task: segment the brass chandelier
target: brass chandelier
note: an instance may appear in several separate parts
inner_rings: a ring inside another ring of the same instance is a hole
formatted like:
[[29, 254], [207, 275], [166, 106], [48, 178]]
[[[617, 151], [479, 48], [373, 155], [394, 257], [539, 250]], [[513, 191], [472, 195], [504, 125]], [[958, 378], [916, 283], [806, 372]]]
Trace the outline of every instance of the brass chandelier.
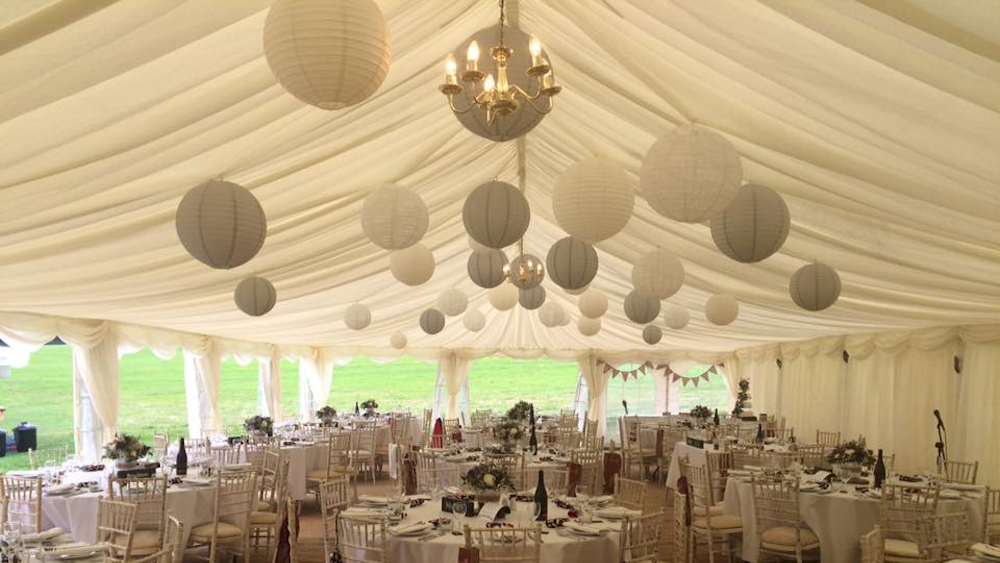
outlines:
[[530, 257], [525, 255], [524, 250], [523, 237], [519, 241], [519, 248], [517, 258], [513, 261], [514, 267], [512, 268], [510, 263], [504, 265], [503, 270], [504, 278], [519, 287], [528, 288], [536, 286], [542, 282], [544, 278], [544, 269], [541, 260], [537, 258], [537, 262]]
[[475, 94], [470, 104], [464, 109], [457, 106], [455, 99], [465, 88], [458, 82], [457, 65], [453, 54], [449, 54], [445, 62], [445, 81], [438, 89], [447, 96], [451, 110], [458, 115], [467, 113], [477, 106], [486, 113], [487, 123], [491, 125], [498, 119], [514, 113], [522, 104], [527, 103], [539, 114], [548, 114], [553, 108], [553, 99], [562, 89], [555, 81], [549, 61], [541, 55], [542, 47], [537, 38], [531, 36], [528, 46], [533, 64], [524, 72], [537, 81], [538, 90], [531, 94], [518, 85], [509, 83], [507, 73], [507, 61], [515, 51], [504, 42], [504, 0], [500, 0], [499, 42], [491, 47], [489, 53], [494, 62], [492, 72], [484, 73], [479, 67], [480, 48], [475, 39], [468, 45], [466, 67], [461, 75], [462, 79]]

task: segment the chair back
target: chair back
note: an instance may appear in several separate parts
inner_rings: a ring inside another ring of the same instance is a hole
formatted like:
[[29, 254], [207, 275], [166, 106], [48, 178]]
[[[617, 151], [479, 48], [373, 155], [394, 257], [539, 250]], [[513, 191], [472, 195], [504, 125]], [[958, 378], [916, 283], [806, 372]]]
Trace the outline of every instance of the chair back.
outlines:
[[764, 464], [762, 456], [762, 449], [754, 447], [744, 447], [740, 446], [732, 450], [733, 460], [733, 469], [742, 469], [747, 466], [760, 466]]
[[249, 442], [244, 445], [245, 459], [246, 463], [249, 463], [254, 470], [261, 474], [264, 466], [265, 454], [268, 450], [269, 446], [267, 442]]
[[[286, 504], [287, 523], [289, 547], [289, 563], [299, 563], [300, 559], [298, 551], [298, 532], [299, 528], [298, 521], [298, 504], [289, 497]], [[329, 557], [326, 561], [330, 561]]]
[[418, 493], [424, 494], [428, 494], [432, 492], [437, 488], [444, 488], [450, 486], [456, 486], [460, 485], [460, 472], [458, 466], [444, 466], [427, 469], [416, 467], [416, 488]]
[[839, 445], [841, 441], [841, 432], [829, 432], [817, 430], [816, 435], [816, 444], [823, 446], [825, 448], [833, 448]]
[[589, 435], [585, 432], [582, 436], [580, 446], [581, 449], [602, 451], [604, 447], [604, 437], [599, 437], [595, 435]]
[[352, 457], [351, 453], [353, 432], [333, 432], [329, 434], [327, 442], [328, 447], [327, 466], [327, 480], [336, 478], [346, 472], [349, 473], [352, 467]]
[[290, 461], [288, 457], [279, 458], [278, 469], [273, 473], [262, 473], [259, 477], [258, 496], [259, 500], [268, 504], [268, 506], [274, 509], [276, 513], [280, 514], [280, 510], [284, 505], [287, 495], [287, 486]]
[[861, 563], [885, 563], [884, 546], [884, 540], [880, 526], [876, 525], [870, 532], [861, 536], [860, 544], [861, 546]]
[[987, 487], [985, 491], [984, 502], [984, 513], [983, 522], [984, 542], [992, 546], [1000, 540], [1000, 489], [996, 489]]
[[519, 471], [524, 463], [524, 455], [520, 452], [503, 453], [486, 451], [484, 454], [484, 463], [497, 465], [511, 472]]
[[[785, 555], [790, 551], [794, 554], [801, 554], [805, 548], [802, 541], [801, 516], [799, 506], [799, 482], [797, 478], [787, 479], [780, 475], [752, 474], [751, 481], [753, 495], [755, 523], [762, 553]], [[775, 550], [769, 550], [764, 547], [763, 534], [773, 527], [786, 527], [794, 530], [795, 538], [794, 551], [789, 545], [789, 550], [777, 554]]]
[[22, 533], [37, 533], [42, 531], [42, 477], [28, 477], [0, 476], [0, 501], [2, 501], [2, 513], [0, 513], [0, 522], [16, 522], [21, 524]]
[[951, 557], [937, 558], [943, 554], [966, 554], [972, 544], [967, 513], [963, 512], [936, 514], [925, 516], [917, 520], [917, 540], [918, 550], [923, 560], [932, 561], [947, 560]]
[[322, 527], [325, 557], [325, 561], [330, 561], [336, 545], [337, 523], [337, 515], [351, 504], [352, 498], [350, 478], [346, 477], [326, 481], [320, 484], [319, 491], [319, 502], [321, 510]]
[[111, 500], [116, 500], [137, 504], [136, 523], [136, 530], [155, 530], [158, 534], [162, 534], [165, 525], [166, 511], [166, 495], [168, 487], [167, 475], [161, 477], [143, 478], [131, 477], [110, 479], [109, 496]]
[[139, 505], [128, 502], [110, 500], [102, 497], [98, 501], [97, 532], [97, 542], [109, 546], [108, 560], [115, 561], [126, 561], [130, 559], [136, 527], [136, 516]]
[[812, 467], [816, 467], [825, 465], [826, 459], [824, 446], [820, 445], [803, 445], [798, 448], [799, 461], [803, 466]]
[[[584, 438], [592, 439], [597, 438], [598, 432], [598, 421], [595, 421], [588, 418], [584, 418], [584, 425], [583, 432]], [[601, 440], [603, 446], [603, 437]]]
[[640, 511], [644, 510], [645, 498], [647, 490], [647, 486], [645, 482], [620, 477], [620, 475], [616, 475], [614, 482], [614, 490], [613, 497], [617, 503], [627, 508]]
[[212, 447], [208, 450], [220, 467], [231, 465], [235, 465], [241, 463], [241, 456], [242, 444], [238, 443], [232, 446], [224, 446]]
[[654, 513], [637, 517], [625, 517], [622, 521], [619, 543], [622, 554], [621, 560], [631, 563], [657, 563], [659, 551], [660, 537], [663, 526], [664, 511]]
[[246, 471], [220, 472], [216, 479], [217, 490], [216, 497], [216, 506], [214, 522], [217, 530], [218, 522], [223, 519], [233, 519], [246, 518], [254, 508], [255, 504], [257, 475], [251, 470]]
[[540, 523], [530, 527], [496, 527], [476, 527], [464, 526], [465, 544], [467, 548], [478, 548], [480, 563], [496, 562], [509, 563], [538, 563], [540, 559], [541, 534], [542, 530]]
[[[544, 475], [546, 489], [550, 497], [565, 495], [568, 489], [569, 477], [568, 469], [547, 468], [541, 471]], [[527, 491], [537, 487], [539, 478], [539, 469], [520, 469], [515, 473], [511, 472], [511, 476], [516, 488], [520, 491]]]
[[946, 460], [944, 463], [944, 476], [946, 481], [950, 483], [968, 484], [972, 485], [976, 484], [979, 461], [969, 462]]
[[603, 458], [603, 452], [598, 449], [578, 449], [571, 452], [571, 463], [575, 463], [581, 466], [581, 474], [579, 486], [583, 487], [591, 493], [597, 493], [599, 482], [601, 475], [600, 469]]
[[[58, 448], [40, 450], [28, 449], [29, 463], [31, 470], [37, 470], [50, 464], [60, 466], [70, 458], [69, 449], [68, 445]], [[7, 447], [4, 444], [0, 446]]]
[[705, 450], [706, 460], [705, 466], [708, 473], [708, 476], [714, 490], [713, 494], [715, 499], [722, 499], [726, 488], [729, 470], [735, 467], [734, 455], [731, 451], [717, 450]]
[[883, 483], [881, 496], [880, 513], [880, 523], [883, 534], [887, 537], [899, 537], [911, 541], [917, 542], [917, 521], [922, 518], [936, 513], [940, 487], [935, 485], [923, 487], [915, 487], [899, 484]]
[[166, 457], [169, 451], [170, 441], [169, 433], [153, 433], [153, 455]]
[[340, 553], [345, 563], [381, 563], [385, 561], [387, 545], [386, 525], [384, 520], [373, 521], [369, 519], [345, 517], [342, 513], [337, 515], [337, 529]]

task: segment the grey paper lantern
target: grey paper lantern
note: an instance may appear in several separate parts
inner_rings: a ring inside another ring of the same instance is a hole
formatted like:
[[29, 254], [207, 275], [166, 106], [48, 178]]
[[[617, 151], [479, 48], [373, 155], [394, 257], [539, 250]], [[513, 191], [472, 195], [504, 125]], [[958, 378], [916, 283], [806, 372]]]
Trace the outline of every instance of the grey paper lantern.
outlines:
[[404, 249], [393, 251], [390, 256], [390, 271], [397, 280], [407, 285], [414, 286], [420, 285], [428, 281], [432, 277], [435, 267], [435, 262], [432, 252], [420, 242]]
[[372, 319], [371, 310], [366, 306], [360, 303], [356, 303], [349, 306], [345, 311], [343, 321], [348, 328], [355, 330], [361, 330], [369, 326]]
[[677, 257], [668, 251], [659, 249], [647, 253], [641, 256], [633, 267], [631, 277], [635, 289], [639, 292], [659, 300], [665, 299], [675, 294], [683, 284], [685, 275], [683, 264]]
[[481, 330], [485, 327], [486, 319], [483, 313], [473, 309], [468, 309], [463, 317], [463, 323], [467, 330], [471, 332], [477, 332]]
[[595, 336], [600, 332], [602, 325], [601, 318], [596, 318], [580, 317], [577, 322], [579, 332], [585, 336]]
[[261, 316], [269, 312], [276, 303], [276, 291], [273, 285], [266, 278], [251, 276], [241, 281], [237, 286], [234, 293], [234, 301], [239, 309], [250, 316]]
[[552, 195], [553, 212], [557, 223], [570, 235], [588, 243], [595, 243], [609, 238], [622, 230], [632, 215], [634, 204], [634, 183], [625, 170], [610, 160], [598, 158], [590, 158], [570, 165], [557, 180]]
[[463, 313], [466, 309], [468, 305], [468, 299], [465, 293], [456, 288], [451, 288], [443, 291], [438, 298], [438, 308], [447, 316], [457, 316]]
[[467, 237], [467, 241], [471, 250], [476, 251], [495, 250], [481, 244], [477, 242], [471, 237]]
[[489, 248], [500, 249], [517, 242], [527, 230], [530, 220], [530, 210], [527, 200], [517, 188], [506, 182], [492, 181], [481, 185], [471, 192], [464, 203], [463, 212], [463, 223], [468, 234], [477, 242]]
[[546, 301], [538, 310], [539, 321], [545, 326], [549, 328], [554, 328], [559, 326], [563, 322], [563, 318], [566, 314], [563, 308], [556, 301]]
[[[537, 256], [525, 252], [524, 254], [515, 256], [509, 265], [511, 270], [511, 284], [521, 289], [530, 289], [539, 286], [544, 278], [545, 274], [545, 269], [543, 263]], [[527, 277], [522, 281], [516, 274], [518, 270], [520, 261], [523, 261], [528, 269], [533, 269], [542, 264], [541, 276]]]
[[660, 309], [660, 300], [634, 290], [627, 295], [624, 301], [624, 312], [629, 319], [638, 324], [646, 324], [651, 322], [659, 315]]
[[713, 296], [706, 302], [705, 313], [707, 320], [713, 324], [720, 326], [730, 325], [737, 318], [739, 311], [739, 304], [735, 297], [729, 294], [718, 294]]
[[488, 298], [491, 304], [496, 310], [503, 311], [509, 310], [519, 303], [519, 289], [515, 286], [509, 283], [504, 283], [489, 290], [488, 294]]
[[650, 345], [655, 345], [659, 343], [662, 338], [662, 331], [657, 325], [648, 325], [643, 329], [642, 336], [644, 341]]
[[467, 263], [467, 269], [469, 277], [476, 285], [488, 289], [499, 285], [504, 282], [505, 278], [503, 267], [508, 263], [507, 255], [501, 250], [491, 249], [472, 252]]
[[418, 194], [412, 190], [391, 184], [387, 184], [374, 191], [366, 197], [361, 212], [361, 222], [364, 233], [377, 246], [389, 250], [396, 250], [406, 248], [420, 241], [427, 229], [429, 220], [426, 205]]
[[841, 291], [841, 281], [837, 272], [831, 267], [821, 263], [813, 263], [802, 267], [792, 275], [789, 286], [790, 294], [793, 300], [800, 308], [810, 311], [820, 311], [833, 305], [839, 298]]
[[672, 303], [668, 303], [663, 306], [663, 318], [667, 327], [676, 330], [683, 329], [689, 323], [689, 312], [684, 308], [678, 305]]
[[421, 329], [426, 333], [430, 335], [436, 334], [442, 331], [445, 325], [445, 315], [440, 311], [433, 308], [426, 309], [421, 315], [419, 322]]
[[578, 298], [578, 307], [582, 315], [589, 318], [600, 318], [605, 314], [608, 308], [608, 299], [603, 293], [595, 289], [589, 289]]
[[405, 334], [399, 331], [395, 331], [390, 337], [390, 344], [393, 348], [398, 349], [403, 349], [407, 346], [408, 340]]
[[[535, 127], [545, 117], [526, 102], [521, 101], [517, 110], [506, 116], [496, 118], [492, 124], [488, 123], [485, 111], [474, 105], [473, 100], [477, 92], [482, 92], [482, 85], [475, 89], [471, 83], [463, 83], [464, 90], [456, 96], [456, 105], [462, 108], [473, 106], [472, 110], [464, 114], [455, 114], [460, 123], [476, 135], [495, 141], [508, 141], [523, 135]], [[525, 71], [532, 66], [531, 56], [528, 48], [530, 37], [516, 27], [504, 26], [504, 43], [513, 49], [512, 56], [508, 58], [506, 72], [509, 83], [519, 85], [524, 91], [533, 93], [538, 91], [537, 79], [527, 75]], [[487, 73], [494, 73], [494, 61], [489, 55], [490, 48], [499, 42], [500, 25], [493, 25], [479, 30], [459, 45], [453, 52], [459, 75], [466, 69], [468, 48], [473, 39], [477, 42], [480, 52], [479, 69]], [[541, 56], [548, 59], [546, 52], [542, 49]], [[543, 106], [545, 102], [539, 101], [539, 107]]]
[[721, 214], [712, 218], [710, 223], [713, 241], [721, 252], [734, 260], [745, 263], [759, 262], [778, 251], [788, 236], [790, 227], [790, 215], [787, 205], [778, 193], [767, 187], [751, 184], [741, 187], [736, 197]]
[[555, 283], [561, 287], [572, 290], [587, 286], [594, 278], [598, 270], [598, 255], [592, 246], [584, 241], [571, 236], [559, 240], [550, 249], [547, 256], [546, 264], [548, 277]]
[[574, 296], [580, 295], [587, 291], [589, 287], [589, 285], [580, 288], [572, 289], [563, 288], [566, 294]]
[[246, 263], [256, 255], [264, 243], [267, 227], [264, 211], [252, 193], [241, 186], [231, 182], [219, 180], [211, 180], [193, 188], [186, 193], [178, 205], [175, 220], [176, 231], [182, 244], [191, 256], [209, 266], [218, 269], [231, 269]]
[[305, 103], [329, 110], [339, 109], [362, 102], [374, 94], [388, 73], [390, 62], [389, 34], [385, 19], [373, 0], [275, 0], [265, 20], [263, 33], [264, 51], [268, 64], [280, 84], [291, 94]]
[[643, 160], [640, 172], [640, 190], [653, 209], [664, 216], [681, 222], [694, 223], [703, 222], [721, 213], [734, 198], [742, 182], [742, 167], [739, 154], [728, 140], [713, 131], [700, 127], [685, 125], [677, 128], [672, 132], [660, 137], [652, 146]]
[[524, 309], [531, 310], [537, 309], [542, 306], [546, 298], [546, 290], [541, 286], [536, 286], [529, 289], [521, 289], [519, 292], [519, 303]]

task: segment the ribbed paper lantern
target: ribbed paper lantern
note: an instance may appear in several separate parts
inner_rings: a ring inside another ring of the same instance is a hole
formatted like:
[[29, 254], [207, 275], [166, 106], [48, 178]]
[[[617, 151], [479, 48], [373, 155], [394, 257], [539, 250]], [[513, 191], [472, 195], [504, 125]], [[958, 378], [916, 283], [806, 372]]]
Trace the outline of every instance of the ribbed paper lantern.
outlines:
[[659, 343], [662, 338], [662, 331], [657, 325], [647, 325], [642, 332], [643, 339], [647, 344], [652, 345]]
[[562, 315], [558, 326], [563, 327], [568, 326], [572, 321], [570, 314], [564, 309], [562, 309]]
[[751, 184], [741, 187], [736, 197], [721, 214], [712, 218], [710, 224], [714, 243], [722, 253], [739, 262], [748, 263], [761, 261], [778, 251], [788, 236], [790, 225], [790, 217], [787, 205], [778, 193], [767, 187]]
[[634, 290], [627, 295], [624, 301], [624, 311], [627, 317], [634, 322], [640, 324], [646, 324], [651, 322], [659, 315], [660, 309], [660, 301], [654, 297], [649, 296], [636, 290]]
[[828, 308], [838, 300], [841, 292], [841, 281], [837, 272], [831, 267], [821, 263], [813, 263], [802, 267], [792, 275], [789, 286], [790, 294], [793, 300], [799, 307], [809, 311], [818, 311]]
[[634, 189], [632, 180], [621, 167], [609, 160], [598, 158], [590, 158], [570, 165], [557, 180], [552, 196], [553, 211], [556, 221], [567, 233], [586, 242], [595, 243], [609, 238], [622, 230], [632, 215], [634, 203]]
[[503, 266], [509, 262], [503, 250], [491, 249], [472, 252], [467, 263], [467, 269], [470, 279], [477, 285], [484, 288], [492, 288], [504, 282]]
[[488, 297], [491, 304], [496, 310], [503, 311], [509, 310], [519, 303], [519, 289], [515, 286], [509, 283], [504, 283], [489, 290]]
[[381, 187], [366, 197], [361, 212], [361, 222], [364, 233], [373, 243], [382, 248], [390, 250], [403, 249], [419, 242], [427, 230], [429, 220], [426, 205], [417, 193], [407, 188], [389, 184]]
[[[455, 114], [460, 123], [473, 133], [494, 141], [507, 141], [522, 136], [536, 126], [545, 117], [527, 103], [521, 101], [517, 110], [508, 115], [496, 118], [492, 124], [488, 123], [485, 111], [472, 104], [476, 93], [482, 91], [481, 85], [477, 90], [468, 83], [463, 83], [464, 91], [456, 96], [456, 105], [462, 108], [473, 106], [472, 110], [464, 114]], [[507, 60], [506, 72], [509, 83], [518, 85], [526, 92], [538, 92], [537, 79], [527, 75], [525, 71], [532, 66], [531, 56], [528, 48], [530, 37], [516, 27], [504, 26], [504, 43], [512, 48], [513, 53]], [[493, 25], [479, 30], [459, 45], [453, 52], [459, 74], [466, 69], [468, 46], [474, 39], [480, 48], [479, 69], [489, 73], [494, 73], [494, 61], [489, 55], [490, 48], [499, 42], [499, 25]], [[546, 52], [542, 49], [540, 56], [550, 60]], [[539, 101], [539, 107], [543, 106], [544, 102]]]
[[658, 139], [652, 146], [643, 160], [640, 172], [640, 190], [653, 209], [666, 217], [679, 221], [691, 223], [703, 222], [721, 213], [736, 195], [742, 182], [742, 167], [739, 155], [731, 143], [719, 134], [705, 128], [690, 126], [682, 126]]
[[546, 298], [546, 290], [541, 286], [536, 286], [529, 289], [521, 289], [519, 292], [519, 303], [524, 309], [531, 310], [537, 309], [542, 306]]
[[231, 269], [246, 263], [256, 255], [262, 246], [266, 237], [267, 225], [265, 214], [257, 199], [246, 189], [234, 183], [220, 180], [210, 180], [188, 191], [178, 205], [175, 220], [176, 231], [182, 244], [191, 256], [211, 267], [219, 269]]
[[608, 299], [603, 293], [595, 289], [589, 289], [578, 298], [578, 307], [582, 315], [589, 318], [600, 318], [605, 314], [608, 308]]
[[668, 303], [663, 306], [663, 318], [667, 327], [676, 330], [684, 328], [689, 323], [689, 312], [684, 308], [678, 305], [670, 303]]
[[390, 338], [390, 343], [393, 348], [399, 349], [403, 349], [407, 346], [408, 340], [405, 334], [399, 331], [395, 331]]
[[525, 265], [526, 269], [533, 269], [544, 263], [536, 256], [529, 253], [525, 253], [522, 255], [515, 255], [510, 264], [510, 268], [512, 273], [511, 279], [511, 283], [520, 289], [530, 289], [539, 286], [545, 275], [545, 269], [543, 264], [541, 276], [536, 277], [526, 277], [523, 281], [515, 274], [518, 270], [521, 260]]
[[574, 289], [563, 288], [566, 294], [576, 296], [581, 295], [589, 289], [589, 285]]
[[467, 237], [467, 241], [471, 250], [476, 251], [495, 250], [481, 244], [477, 242], [471, 237]]
[[463, 313], [466, 309], [468, 305], [468, 299], [465, 293], [457, 288], [451, 288], [443, 291], [438, 298], [438, 308], [447, 316], [457, 316]]
[[538, 310], [539, 321], [545, 326], [549, 328], [554, 328], [559, 326], [566, 314], [562, 307], [556, 301], [546, 301]]
[[445, 315], [440, 311], [433, 308], [429, 308], [422, 313], [419, 320], [420, 327], [426, 334], [433, 335], [439, 333], [445, 327]]
[[463, 212], [463, 223], [468, 234], [477, 242], [489, 248], [500, 249], [510, 245], [520, 239], [527, 230], [530, 220], [530, 210], [527, 200], [519, 190], [508, 182], [492, 181], [481, 185], [471, 192], [464, 203]]
[[546, 264], [548, 277], [559, 286], [568, 289], [576, 289], [587, 286], [594, 278], [598, 270], [598, 255], [591, 245], [577, 238], [571, 236], [559, 240], [550, 249], [547, 256]]
[[266, 278], [251, 276], [241, 281], [237, 286], [234, 293], [234, 301], [239, 309], [250, 316], [262, 316], [271, 310], [276, 302], [276, 291], [273, 285]]
[[642, 294], [659, 299], [665, 299], [675, 294], [683, 284], [685, 273], [683, 264], [674, 254], [662, 249], [658, 249], [642, 255], [633, 266], [631, 277], [635, 289]]
[[369, 326], [372, 319], [371, 311], [368, 307], [362, 304], [356, 303], [349, 306], [345, 311], [343, 320], [346, 326], [354, 330], [361, 330]]
[[390, 256], [390, 271], [397, 280], [407, 285], [415, 286], [425, 283], [432, 277], [435, 267], [434, 257], [431, 251], [420, 242], [404, 249], [393, 251]]
[[594, 336], [600, 332], [602, 323], [600, 318], [596, 318], [580, 317], [577, 322], [579, 332], [585, 336]]
[[264, 26], [264, 52], [271, 70], [285, 89], [303, 102], [328, 110], [339, 109], [362, 102], [374, 93], [386, 77], [390, 62], [390, 50], [388, 29], [384, 17], [373, 0], [275, 0], [267, 16]]
[[477, 332], [481, 330], [485, 327], [486, 320], [484, 314], [478, 311], [479, 310], [469, 309], [463, 317], [463, 323], [467, 330], [471, 332]]
[[737, 318], [739, 311], [739, 304], [735, 297], [729, 294], [718, 294], [710, 297], [705, 306], [705, 314], [707, 319], [712, 323], [716, 325], [723, 326], [730, 324]]

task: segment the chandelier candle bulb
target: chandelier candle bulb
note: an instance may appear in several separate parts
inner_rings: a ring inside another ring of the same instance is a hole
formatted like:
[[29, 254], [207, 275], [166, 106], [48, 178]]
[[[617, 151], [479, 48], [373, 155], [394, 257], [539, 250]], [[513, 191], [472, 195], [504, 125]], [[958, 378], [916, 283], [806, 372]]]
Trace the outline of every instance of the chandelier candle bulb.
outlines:
[[477, 41], [473, 40], [470, 44], [467, 51], [467, 61], [466, 68], [467, 72], [478, 72], [478, 61], [480, 54], [479, 47]]
[[445, 62], [445, 67], [446, 73], [445, 80], [445, 84], [450, 86], [457, 85], [457, 65], [453, 54], [449, 54]]
[[532, 58], [532, 66], [538, 66], [540, 63], [540, 57], [542, 49], [540, 41], [532, 34], [529, 41], [529, 50], [531, 54]]

